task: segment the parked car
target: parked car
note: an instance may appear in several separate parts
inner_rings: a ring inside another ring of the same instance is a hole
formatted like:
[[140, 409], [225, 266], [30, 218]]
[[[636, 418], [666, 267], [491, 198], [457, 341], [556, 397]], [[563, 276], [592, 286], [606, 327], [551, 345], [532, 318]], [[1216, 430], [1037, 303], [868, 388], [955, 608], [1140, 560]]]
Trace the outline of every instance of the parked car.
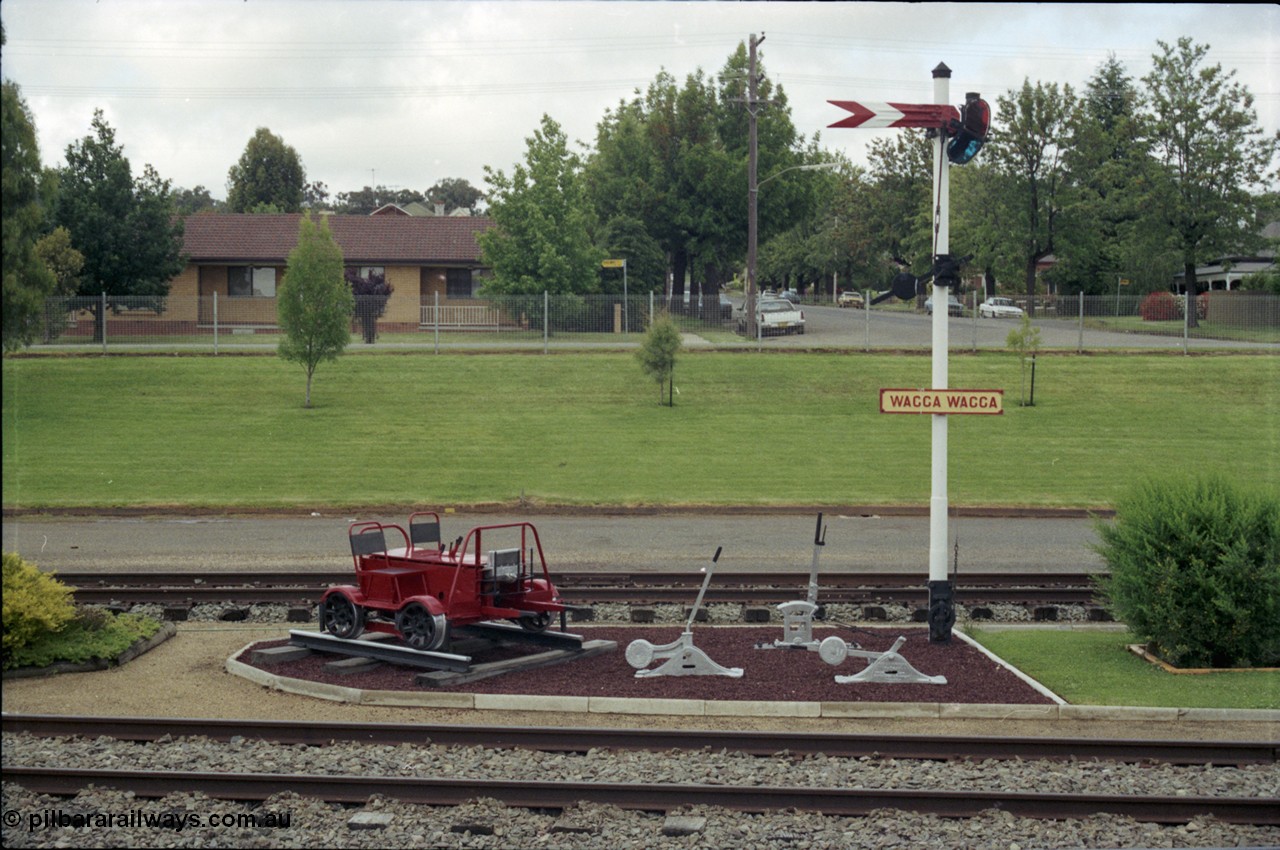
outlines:
[[[948, 294], [948, 314], [951, 316], [962, 316], [964, 311], [963, 304], [952, 294]], [[933, 305], [931, 297], [925, 301], [926, 312], [931, 316], [933, 313]]]
[[865, 308], [865, 299], [861, 292], [854, 290], [841, 292], [837, 300], [837, 305], [841, 307]]
[[[786, 299], [778, 298], [762, 299], [757, 303], [756, 318], [762, 336], [777, 333], [805, 333], [805, 319], [802, 311]], [[739, 331], [743, 333], [747, 332], [747, 319], [745, 315], [739, 321]]]
[[980, 317], [1003, 318], [1022, 318], [1023, 310], [1015, 305], [1011, 299], [1002, 297], [991, 297], [979, 305], [979, 313]]
[[799, 304], [801, 299], [799, 293], [793, 289], [789, 289], [782, 292], [779, 297], [789, 301], [793, 304]]

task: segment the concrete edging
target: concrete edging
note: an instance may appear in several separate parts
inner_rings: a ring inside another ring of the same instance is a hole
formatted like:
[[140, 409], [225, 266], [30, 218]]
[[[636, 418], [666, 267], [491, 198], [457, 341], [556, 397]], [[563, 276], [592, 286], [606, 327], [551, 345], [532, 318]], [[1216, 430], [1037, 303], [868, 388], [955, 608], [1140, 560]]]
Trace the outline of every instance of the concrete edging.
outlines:
[[707, 700], [480, 694], [368, 690], [308, 681], [269, 673], [235, 659], [258, 643], [254, 641], [227, 657], [226, 671], [272, 690], [331, 701], [367, 705], [431, 708], [520, 711], [543, 711], [563, 713], [711, 717], [768, 717], [881, 719], [1086, 720], [1161, 722], [1280, 722], [1280, 710], [1252, 709], [1202, 709], [1124, 706], [1076, 706], [1061, 702], [1051, 705], [855, 702], [751, 702]]

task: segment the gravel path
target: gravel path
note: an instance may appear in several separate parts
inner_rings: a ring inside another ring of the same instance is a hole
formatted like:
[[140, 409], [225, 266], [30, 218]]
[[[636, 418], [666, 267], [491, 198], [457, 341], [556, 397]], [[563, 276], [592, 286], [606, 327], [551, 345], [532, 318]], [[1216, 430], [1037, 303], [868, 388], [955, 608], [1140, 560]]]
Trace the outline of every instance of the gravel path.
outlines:
[[[413, 806], [376, 798], [357, 808], [320, 803], [283, 792], [261, 808], [185, 794], [150, 802], [108, 789], [90, 789], [71, 801], [47, 797], [4, 785], [5, 847], [164, 846], [195, 847], [289, 847], [608, 848], [873, 848], [1191, 847], [1280, 846], [1280, 829], [1225, 825], [1206, 818], [1170, 828], [1110, 816], [1058, 822], [1021, 819], [994, 810], [974, 819], [950, 820], [887, 810], [864, 818], [831, 818], [793, 811], [751, 816], [710, 809], [682, 811], [690, 820], [589, 805], [559, 813], [511, 809], [489, 799], [458, 807]], [[224, 745], [197, 738], [144, 745], [102, 740], [64, 741], [5, 736], [3, 761], [171, 767], [176, 764], [226, 770], [353, 772], [458, 776], [460, 782], [510, 771], [525, 778], [542, 775], [695, 781], [774, 783], [784, 769], [803, 771], [807, 780], [848, 787], [974, 787], [1047, 790], [1097, 789], [1104, 793], [1230, 794], [1280, 797], [1280, 768], [1180, 768], [1061, 762], [989, 762], [962, 764], [815, 757], [777, 762], [714, 752], [674, 758], [648, 753], [567, 755], [489, 751], [477, 748], [336, 745], [323, 748], [272, 745], [243, 740]], [[225, 659], [249, 642], [282, 637], [286, 628], [276, 625], [229, 627], [200, 623], [180, 625], [178, 636], [128, 665], [111, 671], [4, 682], [4, 707], [7, 712], [405, 722], [566, 725], [575, 718], [539, 712], [484, 712], [366, 707], [332, 703], [269, 691], [223, 672]], [[1275, 739], [1275, 723], [1146, 723], [937, 720], [630, 717], [592, 714], [592, 726], [659, 725], [687, 728], [794, 728], [865, 733], [1230, 738]], [[213, 816], [259, 816], [260, 826], [212, 826]], [[105, 813], [136, 814], [132, 822], [104, 824]], [[200, 816], [201, 827], [175, 828], [183, 816]], [[690, 835], [663, 835], [683, 824], [697, 829]], [[382, 826], [365, 830], [352, 821], [355, 815]], [[75, 815], [96, 817], [97, 823], [76, 826]], [[147, 815], [162, 822], [153, 828], [137, 824]]]

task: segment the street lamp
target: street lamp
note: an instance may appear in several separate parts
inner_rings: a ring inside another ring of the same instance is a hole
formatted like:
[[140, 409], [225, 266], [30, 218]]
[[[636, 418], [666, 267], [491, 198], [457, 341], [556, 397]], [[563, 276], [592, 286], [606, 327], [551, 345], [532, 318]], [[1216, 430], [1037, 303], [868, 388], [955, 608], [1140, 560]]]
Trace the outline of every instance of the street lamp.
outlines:
[[779, 171], [757, 183], [754, 155], [749, 166], [749, 199], [747, 291], [744, 309], [748, 318], [747, 327], [755, 336], [756, 276], [757, 242], [758, 238], [757, 223], [757, 204], [759, 188], [769, 182], [791, 171], [806, 171], [834, 169], [840, 164], [834, 161], [821, 163], [790, 166]]

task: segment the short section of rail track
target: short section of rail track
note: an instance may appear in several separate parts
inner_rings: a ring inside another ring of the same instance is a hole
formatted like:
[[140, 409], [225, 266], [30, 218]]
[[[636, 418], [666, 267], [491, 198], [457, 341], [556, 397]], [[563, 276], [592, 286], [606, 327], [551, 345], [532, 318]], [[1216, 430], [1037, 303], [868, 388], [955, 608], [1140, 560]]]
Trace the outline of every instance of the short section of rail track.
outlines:
[[742, 812], [761, 812], [792, 808], [830, 815], [862, 816], [887, 807], [947, 817], [972, 817], [995, 807], [1016, 816], [1055, 819], [1087, 817], [1103, 813], [1121, 815], [1148, 822], [1183, 823], [1205, 815], [1230, 823], [1280, 825], [1280, 815], [1272, 799], [1237, 798], [882, 789], [860, 789], [689, 784], [566, 782], [550, 780], [492, 780], [447, 778], [343, 776], [298, 774], [214, 773], [180, 771], [144, 771], [6, 766], [5, 779], [38, 793], [69, 796], [90, 785], [129, 791], [140, 797], [159, 798], [178, 792], [197, 793], [224, 799], [263, 801], [287, 788], [295, 793], [332, 802], [363, 803], [374, 795], [420, 804], [456, 805], [481, 797], [496, 799], [509, 806], [528, 808], [565, 808], [585, 801], [628, 809], [673, 810], [692, 805], [715, 806]]
[[1047, 759], [1169, 763], [1176, 765], [1225, 765], [1274, 764], [1280, 761], [1280, 742], [977, 736], [878, 735], [811, 732], [650, 729], [323, 722], [300, 724], [292, 721], [8, 714], [0, 716], [3, 731], [49, 737], [105, 737], [134, 741], [151, 741], [166, 737], [200, 736], [224, 741], [239, 737], [289, 744], [324, 745], [335, 741], [378, 744], [433, 744], [583, 753], [595, 749], [726, 751], [768, 756], [782, 753], [854, 758], [868, 757], [939, 760], [962, 759]]
[[[314, 603], [325, 588], [354, 582], [351, 572], [284, 572], [254, 572], [58, 573], [59, 580], [76, 588], [76, 600], [87, 604], [137, 603], [188, 604], [233, 602], [273, 604]], [[637, 604], [686, 604], [705, 577], [699, 573], [623, 572], [553, 572], [554, 581], [566, 600], [576, 605], [613, 602]], [[1067, 573], [976, 573], [955, 575], [957, 600], [965, 604], [1092, 604], [1097, 593], [1090, 572]], [[819, 596], [824, 604], [927, 604], [928, 592], [923, 575], [898, 573], [831, 573], [821, 574]], [[795, 598], [807, 583], [807, 575], [795, 572], [718, 572], [705, 597], [706, 603], [776, 604]]]

